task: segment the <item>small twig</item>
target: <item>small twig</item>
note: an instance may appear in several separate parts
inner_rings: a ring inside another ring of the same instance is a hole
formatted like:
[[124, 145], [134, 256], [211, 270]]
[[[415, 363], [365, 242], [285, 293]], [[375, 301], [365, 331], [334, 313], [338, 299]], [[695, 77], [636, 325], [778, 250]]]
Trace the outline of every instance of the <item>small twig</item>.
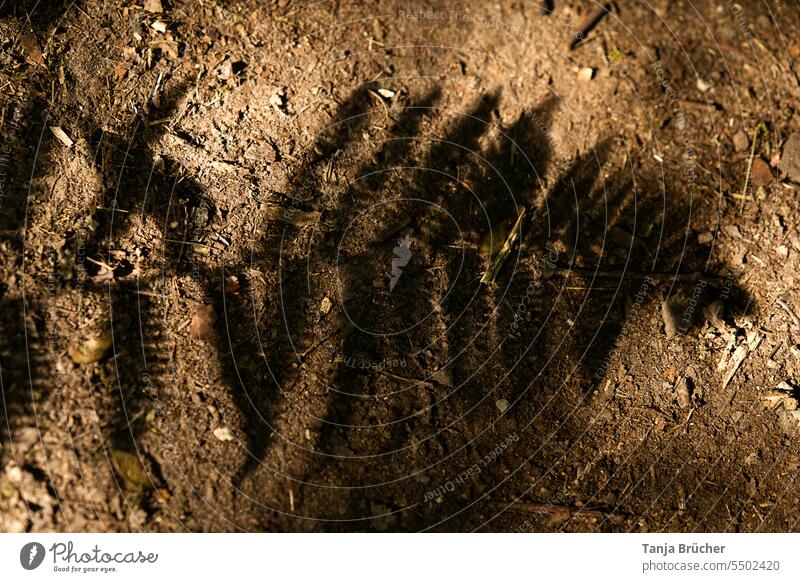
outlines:
[[394, 379], [397, 380], [406, 382], [428, 388], [435, 389], [436, 387], [430, 382], [413, 378], [410, 378], [393, 374], [384, 370], [375, 370], [379, 373]]
[[86, 259], [92, 263], [105, 269], [113, 272], [115, 268], [102, 261], [99, 261], [87, 256]]
[[800, 329], [800, 318], [786, 302], [782, 299], [778, 299], [777, 302], [788, 314], [792, 320], [795, 325]]
[[680, 99], [679, 102], [681, 105], [689, 109], [701, 110], [708, 111], [719, 111], [722, 109], [720, 105], [714, 102], [706, 102], [683, 99]]
[[385, 113], [385, 118], [390, 119], [389, 109], [383, 97], [375, 91], [370, 89], [368, 92], [369, 93], [380, 102], [384, 109]]
[[195, 245], [208, 248], [209, 249], [215, 250], [214, 247], [203, 243], [191, 241], [181, 241], [181, 240], [165, 238], [164, 241], [169, 243], [185, 245], [190, 245], [194, 246]]
[[756, 127], [753, 133], [751, 151], [749, 159], [745, 178], [741, 195], [743, 197], [740, 209], [740, 215], [744, 209], [748, 187], [750, 183], [752, 168], [754, 161], [758, 139], [762, 132], [767, 134], [768, 130], [762, 121]]
[[610, 2], [606, 2], [584, 18], [579, 25], [578, 31], [575, 35], [570, 44], [569, 49], [572, 50], [576, 48], [597, 25], [603, 18], [606, 14], [610, 12], [612, 7]]

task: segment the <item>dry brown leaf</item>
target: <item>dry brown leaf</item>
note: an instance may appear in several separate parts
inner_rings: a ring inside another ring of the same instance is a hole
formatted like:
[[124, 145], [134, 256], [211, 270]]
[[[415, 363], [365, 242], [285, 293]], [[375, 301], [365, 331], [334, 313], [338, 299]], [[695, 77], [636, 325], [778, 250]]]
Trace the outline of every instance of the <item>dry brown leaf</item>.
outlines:
[[27, 60], [31, 63], [42, 66], [46, 66], [46, 64], [37, 38], [33, 33], [29, 32], [21, 35], [19, 38], [19, 42]]
[[111, 456], [114, 468], [118, 475], [124, 480], [127, 485], [146, 485], [150, 483], [150, 479], [139, 457], [126, 451], [118, 450], [113, 450]]
[[112, 344], [112, 340], [110, 332], [99, 336], [88, 338], [80, 338], [73, 341], [68, 350], [68, 352], [73, 361], [78, 364], [86, 364], [98, 362], [106, 355]]

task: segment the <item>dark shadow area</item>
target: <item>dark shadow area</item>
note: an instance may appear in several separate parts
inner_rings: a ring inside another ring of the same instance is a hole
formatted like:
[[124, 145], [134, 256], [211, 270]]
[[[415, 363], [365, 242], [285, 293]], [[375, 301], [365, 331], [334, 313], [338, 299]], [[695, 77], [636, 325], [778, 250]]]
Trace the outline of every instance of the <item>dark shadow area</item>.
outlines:
[[[487, 150], [484, 138], [492, 134], [500, 95], [488, 95], [439, 139], [423, 145], [422, 163], [408, 162], [408, 148], [378, 147], [370, 161], [357, 168], [355, 181], [340, 198], [357, 209], [387, 202], [379, 193], [395, 196], [399, 184], [404, 194], [435, 205], [448, 204], [449, 219], [430, 211], [409, 214], [409, 205], [381, 213], [382, 227], [376, 231], [392, 235], [378, 240], [360, 240], [362, 251], [332, 255], [329, 263], [340, 275], [342, 305], [348, 320], [345, 326], [329, 331], [342, 342], [331, 351], [357, 362], [379, 362], [407, 358], [410, 364], [401, 374], [338, 368], [323, 410], [317, 461], [306, 467], [301, 487], [331, 510], [331, 520], [323, 527], [340, 530], [368, 529], [368, 517], [377, 507], [389, 514], [404, 507], [387, 507], [371, 495], [372, 485], [392, 476], [392, 451], [403, 448], [418, 424], [435, 426], [414, 447], [463, 468], [465, 443], [470, 456], [481, 455], [480, 430], [458, 427], [448, 419], [470, 418], [465, 426], [490, 426], [494, 421], [479, 405], [489, 397], [488, 389], [506, 383], [514, 400], [527, 399], [539, 408], [537, 433], [551, 441], [580, 435], [585, 428], [576, 414], [604, 378], [606, 362], [620, 339], [632, 301], [642, 289], [646, 290], [645, 306], [674, 296], [686, 297], [700, 280], [708, 281], [709, 295], [699, 299], [703, 307], [711, 301], [722, 280], [719, 273], [706, 270], [709, 248], [686, 242], [693, 235], [690, 207], [664, 204], [657, 179], [620, 170], [605, 176], [614, 141], [604, 141], [569, 165], [551, 187], [543, 186], [551, 158], [548, 132], [556, 102], [546, 102], [520, 116]], [[450, 292], [436, 313], [446, 321], [442, 334], [428, 328], [423, 336], [440, 338], [437, 355], [413, 345], [403, 346], [361, 328], [371, 323], [386, 332], [393, 323], [404, 325], [425, 313], [430, 302], [424, 291], [437, 284], [409, 262], [393, 292], [375, 292], [377, 272], [385, 275], [394, 246], [405, 233], [433, 250], [471, 247], [460, 261], [445, 254], [425, 257], [433, 265], [443, 264]], [[448, 221], [472, 232], [482, 232], [513, 221], [523, 205], [530, 216], [523, 224], [523, 249], [516, 248], [493, 286], [481, 286], [477, 280], [487, 262]], [[549, 267], [551, 282], [536, 289], [533, 299], [539, 308], [528, 324], [533, 340], [524, 354], [504, 349], [511, 323], [503, 310], [492, 318], [502, 300], [524, 295], [531, 264], [554, 248], [562, 249]], [[281, 307], [283, 317], [311, 312], [312, 296], [302, 270], [305, 256], [290, 264], [285, 296], [294, 302]], [[463, 507], [463, 500], [412, 510], [396, 528], [411, 530], [427, 527]], [[398, 390], [387, 407], [361, 395], [374, 396], [383, 376]], [[552, 356], [565, 363], [568, 374], [556, 384], [541, 385], [554, 377], [548, 370]], [[577, 277], [588, 289], [577, 299], [565, 297], [563, 286]], [[401, 301], [407, 281], [417, 282], [401, 315], [393, 314], [392, 301]], [[287, 326], [305, 336], [315, 327], [303, 316]], [[560, 309], [575, 319], [568, 329], [553, 322]], [[297, 371], [272, 378], [288, 391]], [[413, 116], [429, 113], [428, 97], [410, 119], [397, 125], [413, 127]], [[406, 174], [394, 184], [387, 178], [396, 166]], [[497, 484], [489, 482], [474, 484], [474, 494]], [[313, 162], [304, 175], [313, 175], [324, 157]], [[442, 193], [461, 190], [462, 197], [446, 200]], [[348, 102], [346, 119], [359, 119]], [[702, 309], [697, 309], [689, 325], [696, 326]], [[255, 461], [245, 472], [261, 473]], [[339, 228], [344, 221], [335, 214], [330, 218]], [[332, 485], [346, 480], [362, 486]], [[326, 336], [317, 332], [310, 347]], [[453, 200], [472, 200], [474, 207]], [[339, 147], [350, 139], [345, 131]], [[729, 294], [741, 301], [740, 290]], [[306, 365], [300, 356], [296, 370]], [[269, 528], [269, 519], [257, 527]], [[603, 294], [594, 291], [602, 283]]]

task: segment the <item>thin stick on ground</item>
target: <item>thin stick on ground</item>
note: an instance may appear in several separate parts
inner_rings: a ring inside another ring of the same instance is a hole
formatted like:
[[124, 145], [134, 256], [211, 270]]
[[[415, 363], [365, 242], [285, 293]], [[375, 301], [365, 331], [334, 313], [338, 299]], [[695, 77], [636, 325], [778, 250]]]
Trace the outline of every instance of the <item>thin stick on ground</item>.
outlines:
[[500, 250], [491, 261], [480, 281], [483, 284], [495, 282], [494, 281], [503, 265], [510, 254], [512, 248], [519, 236], [523, 219], [525, 215], [525, 208], [522, 207], [519, 215], [513, 227]]
[[758, 139], [762, 132], [767, 133], [768, 131], [765, 125], [761, 121], [756, 127], [753, 133], [751, 152], [748, 162], [746, 174], [741, 195], [742, 199], [740, 210], [740, 213], [743, 212], [745, 203], [747, 198], [747, 192], [751, 177], [752, 167], [753, 166]]

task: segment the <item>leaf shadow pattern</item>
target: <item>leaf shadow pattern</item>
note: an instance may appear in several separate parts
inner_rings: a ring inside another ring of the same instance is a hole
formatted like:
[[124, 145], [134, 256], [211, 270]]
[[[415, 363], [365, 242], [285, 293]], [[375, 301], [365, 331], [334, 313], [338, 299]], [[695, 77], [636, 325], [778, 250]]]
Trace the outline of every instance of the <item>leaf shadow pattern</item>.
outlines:
[[[376, 484], [364, 484], [373, 463], [409, 449], [407, 432], [413, 432], [414, 448], [430, 447], [444, 453], [450, 445], [441, 443], [442, 427], [418, 440], [416, 433], [432, 423], [437, 407], [459, 398], [457, 419], [488, 397], [480, 392], [485, 379], [469, 382], [476, 372], [458, 363], [486, 325], [471, 325], [495, 308], [474, 275], [465, 282], [466, 273], [480, 273], [484, 262], [460, 230], [467, 223], [467, 231], [488, 230], [493, 237], [492, 225], [516, 215], [518, 189], [534, 175], [541, 181], [551, 154], [539, 139], [525, 140], [530, 168], [523, 174], [509, 173], [515, 147], [505, 144], [485, 158], [479, 154], [479, 141], [487, 132], [499, 102], [499, 93], [487, 95], [469, 113], [463, 114], [441, 139], [432, 138], [420, 164], [413, 161], [419, 147], [409, 151], [408, 142], [419, 139], [413, 135], [422, 115], [434, 112], [439, 91], [404, 109], [396, 125], [404, 133], [397, 148], [395, 132], [369, 160], [360, 163], [343, 192], [338, 193], [342, 215], [357, 215], [349, 222], [333, 213], [343, 240], [354, 221], [364, 218], [364, 209], [380, 207], [380, 225], [362, 224], [352, 230], [370, 233], [349, 246], [339, 239], [337, 254], [328, 258], [327, 265], [335, 264], [336, 280], [329, 280], [327, 292], [340, 298], [343, 319], [308, 343], [313, 351], [324, 343], [329, 351], [325, 360], [339, 362], [329, 388], [335, 395], [317, 401], [314, 411], [300, 410], [295, 414], [312, 416], [320, 425], [318, 462], [306, 463], [296, 484], [328, 499], [321, 505], [340, 509], [332, 522], [363, 523], [376, 503], [363, 495]], [[447, 276], [420, 282], [426, 273], [409, 264], [403, 276], [421, 289], [447, 286], [434, 301], [424, 293], [404, 292], [402, 283], [394, 295], [381, 288], [379, 275], [391, 261], [392, 237], [411, 232], [421, 248], [461, 250], [462, 260], [454, 262], [445, 254], [423, 258]], [[363, 114], [354, 113], [365, 95], [357, 91], [342, 109], [343, 113], [329, 127], [337, 130], [341, 139], [328, 142], [324, 138], [310, 150], [323, 152], [320, 158], [308, 163], [298, 182], [319, 191], [315, 165], [343, 148], [357, 128], [340, 126], [347, 120], [363, 128]], [[382, 375], [392, 381], [406, 380], [409, 385], [389, 392], [393, 399], [390, 406], [376, 405], [375, 388], [369, 383], [376, 378], [362, 370], [373, 371], [388, 361], [400, 362], [425, 379], [416, 381], [390, 373]], [[415, 327], [417, 321], [431, 321], [422, 337], [433, 337], [428, 346], [442, 351], [435, 356], [425, 349], [396, 343], [397, 332], [385, 328], [376, 333], [365, 328], [380, 322]], [[279, 306], [283, 320], [297, 313], [306, 314], [312, 299], [309, 283], [300, 280], [285, 293], [293, 304]], [[509, 198], [499, 204], [495, 191], [465, 186], [467, 180], [478, 182], [486, 176], [459, 177], [470, 163], [476, 172], [484, 164]], [[239, 479], [253, 482], [245, 496], [265, 510], [270, 505], [255, 501], [259, 487], [263, 490], [262, 448]], [[547, 102], [528, 117], [522, 115], [509, 131], [523, 134], [550, 113], [554, 103]], [[435, 193], [452, 192], [466, 191], [470, 205], [454, 206]], [[293, 344], [289, 352], [297, 358], [295, 370], [306, 368], [305, 356]], [[299, 328], [297, 335], [307, 334], [314, 327], [301, 317], [301, 323], [287, 324], [287, 328]], [[435, 312], [455, 321], [445, 326], [442, 317], [426, 317], [426, 306], [432, 303]], [[308, 259], [301, 257], [288, 267], [288, 278]], [[270, 372], [279, 390], [292, 375], [279, 376]], [[342, 474], [359, 486], [334, 485]], [[481, 212], [482, 229], [471, 214], [473, 206]], [[324, 340], [338, 334], [344, 337], [338, 346]], [[336, 498], [353, 492], [350, 503]], [[371, 431], [374, 446], [363, 447]], [[314, 383], [326, 375], [310, 372]], [[451, 392], [441, 395], [440, 386], [450, 387]], [[257, 516], [259, 511], [248, 510], [240, 513]], [[402, 310], [392, 304], [404, 300]], [[266, 519], [254, 527], [268, 527]], [[478, 349], [476, 360], [486, 359]], [[304, 425], [301, 420], [286, 425]], [[272, 294], [284, 297], [284, 290]], [[421, 203], [425, 210], [412, 208]], [[399, 172], [413, 176], [407, 180]]]
[[[68, 210], [88, 213], [84, 220], [53, 229], [52, 237], [64, 236], [60, 247], [77, 251], [65, 257], [52, 251], [52, 276], [46, 275], [52, 286], [48, 300], [34, 289], [20, 300], [9, 299], [3, 294], [5, 340], [3, 347], [3, 416], [2, 441], [13, 443], [13, 435], [43, 414], [49, 417], [61, 391], [57, 362], [63, 342], [49, 312], [56, 302], [70, 295], [81, 312], [84, 305], [102, 305], [105, 313], [97, 331], [112, 334], [112, 357], [85, 367], [86, 381], [114, 388], [104, 377], [109, 371], [116, 385], [117, 402], [110, 402], [105, 392], [93, 396], [92, 406], [101, 414], [97, 422], [102, 436], [100, 445], [109, 467], [115, 466], [113, 450], [134, 452], [146, 471], [148, 482], [133, 482], [116, 467], [110, 472], [131, 514], [141, 501], [147, 510], [157, 510], [159, 495], [146, 495], [146, 486], [165, 491], [166, 482], [160, 468], [180, 447], [168, 421], [181, 399], [169, 377], [173, 371], [163, 321], [174, 295], [171, 283], [192, 268], [201, 279], [211, 271], [206, 265], [188, 260], [187, 240], [168, 240], [168, 223], [189, 224], [188, 211], [202, 206], [214, 210], [201, 185], [188, 175], [180, 161], [153, 154], [153, 146], [162, 138], [168, 125], [150, 121], [174, 116], [189, 86], [171, 71], [158, 78], [159, 90], [144, 101], [132, 125], [119, 133], [106, 129], [104, 122], [88, 111], [75, 116], [82, 135], [74, 136], [77, 144], [87, 144], [86, 152], [97, 175], [97, 199], [90, 202], [94, 208]], [[34, 98], [25, 108], [29, 126], [24, 142], [39, 145], [27, 148], [19, 160], [14, 198], [7, 199], [13, 212], [4, 213], [4, 230], [18, 257], [23, 257], [20, 270], [25, 277], [25, 233], [31, 226], [27, 211], [38, 191], [31, 185], [39, 176], [58, 175], [61, 168], [50, 161], [58, 156], [49, 150], [48, 127], [53, 123], [49, 103]], [[135, 224], [161, 230], [161, 245], [140, 257], [148, 266], [148, 272], [139, 277], [131, 256], [116, 250], [117, 241], [141, 236], [130, 228]], [[30, 14], [29, 22], [42, 34], [49, 34], [52, 28], [76, 2], [57, 10]], [[164, 441], [153, 447], [140, 445], [143, 436], [157, 432]], [[49, 476], [49, 488], [58, 499], [58, 487]], [[60, 270], [71, 272], [66, 284], [61, 281]], [[41, 446], [47, 463], [48, 448]], [[77, 459], [86, 451], [75, 451]], [[31, 175], [24, 181], [23, 170]], [[27, 369], [27, 379], [20, 376]]]
[[[38, 429], [39, 414], [47, 416], [47, 395], [65, 388], [50, 374], [54, 343], [47, 320], [51, 302], [34, 288], [26, 274], [26, 244], [31, 192], [35, 191], [31, 169], [41, 150], [46, 126], [43, 120], [43, 108], [32, 83], [20, 96], [11, 91], [3, 98], [2, 149], [0, 155], [3, 181], [0, 192], [0, 245], [4, 272], [12, 275], [0, 285], [0, 388], [0, 465], [10, 459], [34, 473], [57, 502], [61, 501], [50, 467], [33, 467], [26, 460], [25, 452], [33, 448], [44, 450], [43, 436]], [[13, 36], [4, 59], [4, 66], [25, 52], [23, 40], [28, 31], [43, 32], [60, 22], [68, 7], [58, 4], [26, 2], [0, 2], [0, 17], [6, 19], [7, 29]], [[45, 520], [36, 517], [37, 508], [24, 498], [29, 524], [46, 526], [53, 513], [45, 510]], [[9, 525], [0, 518], [0, 528], [6, 529]], [[73, 0], [69, 6], [81, 4]], [[31, 426], [32, 418], [37, 426]]]
[[[363, 209], [396, 204], [396, 213], [382, 209], [379, 228], [355, 228], [365, 235], [349, 246], [336, 240], [337, 253], [328, 259], [339, 277], [313, 289], [309, 281], [297, 281], [277, 296], [289, 296], [297, 307], [279, 307], [286, 327], [317, 335], [299, 352], [292, 346], [297, 371], [312, 367], [306, 356], [326, 345], [325, 362], [340, 362], [337, 370], [310, 371], [311, 384], [334, 378], [324, 390], [336, 394], [317, 400], [313, 411], [299, 409], [294, 417], [313, 416], [317, 435], [308, 456], [316, 458], [292, 467], [304, 477], [287, 479], [290, 498], [323, 500], [314, 506], [330, 509], [325, 517], [297, 516], [332, 529], [363, 529], [379, 519], [389, 519], [393, 528], [410, 530], [435, 526], [460, 513], [459, 500], [448, 500], [436, 507], [419, 503], [389, 506], [372, 494], [380, 485], [402, 483], [410, 466], [414, 475], [432, 467], [406, 458], [393, 464], [392, 456], [410, 447], [447, 460], [466, 449], [480, 450], [479, 437], [496, 422], [482, 404], [500, 384], [507, 384], [512, 408], [527, 397], [540, 407], [533, 420], [521, 416], [516, 425], [543, 418], [544, 447], [558, 435], [581, 435], [586, 427], [576, 413], [604, 377], [630, 312], [631, 289], [645, 290], [648, 305], [690, 291], [700, 280], [719, 287], [722, 279], [709, 270], [708, 249], [686, 244], [692, 232], [692, 203], [665, 208], [662, 197], [639, 194], [659, 185], [651, 175], [631, 173], [623, 166], [606, 176], [614, 142], [605, 140], [567, 166], [551, 187], [543, 182], [553, 158], [548, 133], [556, 101], [547, 101], [521, 115], [493, 145], [484, 146], [500, 96], [488, 95], [440, 140], [421, 152], [422, 164], [405, 162], [404, 156], [420, 156], [420, 149], [379, 148], [376, 156], [356, 167], [355, 177], [338, 197], [351, 205], [351, 222], [363, 219]], [[532, 209], [524, 226], [523, 244], [493, 288], [482, 287], [476, 280], [485, 262], [472, 245], [462, 260], [429, 256], [424, 259], [448, 276], [421, 284], [424, 277], [409, 261], [402, 276], [420, 285], [403, 309], [413, 323], [428, 311], [422, 307], [434, 304], [439, 326], [420, 335], [440, 339], [437, 353], [386, 341], [395, 335], [390, 323], [408, 323], [391, 310], [404, 288], [402, 283], [389, 293], [382, 282], [399, 236], [419, 239], [423, 250], [470, 247], [459, 230], [478, 232], [517, 217], [521, 203]], [[524, 297], [530, 278], [514, 276], [546, 261], [547, 278], [563, 279], [562, 285], [536, 280], [533, 339], [523, 353], [503, 349], [516, 328], [495, 310], [505, 297]], [[421, 201], [435, 209], [444, 199], [436, 194], [460, 189], [472, 196], [487, 222], [477, 221], [470, 205], [448, 205], [451, 216], [440, 218], [434, 210], [410, 211], [408, 200]], [[320, 332], [314, 299], [336, 290], [347, 322]], [[239, 477], [247, 498], [263, 511], [277, 506], [257, 501], [264, 478], [261, 460], [256, 459]], [[570, 371], [559, 383], [533, 394], [532, 385], [553, 379], [544, 372], [557, 356]], [[313, 176], [338, 146], [333, 145], [307, 166], [301, 183], [320, 186]], [[587, 282], [589, 291], [577, 302], [565, 298], [565, 286], [572, 276]], [[598, 280], [619, 278], [610, 302], [592, 293]], [[381, 368], [386, 361], [410, 360], [406, 378]], [[552, 315], [560, 310], [575, 317], [568, 329], [552, 326]], [[344, 238], [351, 224], [334, 213], [334, 232]], [[394, 182], [386, 177], [396, 170], [423, 176]], [[353, 111], [354, 97], [335, 127], [344, 119], [364, 123]], [[381, 408], [372, 397], [379, 394], [393, 398], [392, 406]], [[289, 278], [309, 259], [306, 255], [289, 264]], [[727, 294], [739, 305], [747, 302], [741, 290]], [[475, 487], [479, 493], [499, 485], [489, 482]], [[300, 323], [285, 321], [298, 312], [305, 314]], [[485, 171], [467, 168], [472, 156]], [[474, 412], [473, 418], [459, 430], [456, 423]], [[470, 189], [470, 171], [476, 172], [477, 189]], [[268, 518], [252, 524], [258, 528], [270, 528]], [[326, 341], [339, 333], [338, 346]], [[365, 326], [382, 324], [377, 334]], [[439, 293], [432, 301], [427, 288]], [[276, 510], [291, 516], [294, 509]], [[372, 442], [360, 434], [372, 432]], [[258, 516], [259, 509], [242, 512]]]
[[[365, 278], [370, 272], [359, 253], [351, 255], [330, 243], [330, 235], [345, 237], [353, 225], [347, 219], [353, 207], [360, 208], [376, 199], [372, 196], [386, 186], [392, 174], [387, 171], [357, 172], [358, 178], [343, 185], [330, 181], [331, 161], [353, 154], [359, 148], [353, 138], [368, 123], [370, 83], [356, 89], [340, 108], [326, 131], [322, 131], [309, 151], [318, 152], [294, 175], [292, 182], [299, 185], [291, 196], [294, 201], [324, 209], [325, 222], [316, 225], [308, 243], [310, 248], [316, 235], [324, 241], [319, 251], [326, 259], [327, 275], [317, 283], [301, 276], [309, 255], [303, 253], [290, 254], [286, 234], [295, 228], [286, 226], [279, 231], [280, 240], [263, 244], [261, 252], [253, 257], [253, 264], [267, 263], [279, 264], [280, 276], [275, 290], [267, 295], [280, 299], [273, 309], [274, 317], [282, 322], [282, 336], [262, 351], [274, 355], [267, 363], [269, 385], [273, 383], [283, 403], [275, 405], [284, 410], [279, 425], [267, 427], [279, 437], [273, 440], [269, 462], [266, 458], [269, 436], [259, 427], [264, 443], [243, 468], [236, 480], [237, 488], [241, 485], [243, 508], [237, 513], [253, 517], [252, 527], [269, 528], [269, 520], [261, 517], [267, 508], [280, 512], [276, 499], [269, 504], [263, 501], [264, 484], [273, 475], [284, 478], [288, 487], [312, 486], [317, 469], [301, 455], [295, 455], [292, 449], [311, 450], [291, 441], [298, 436], [296, 427], [311, 426], [314, 430], [313, 453], [331, 461], [354, 456], [341, 432], [352, 417], [350, 398], [372, 401], [371, 395], [359, 393], [363, 379], [352, 364], [373, 348], [371, 341], [350, 344], [354, 329], [358, 328], [365, 309], [363, 298], [373, 281]], [[374, 152], [373, 160], [398, 159], [407, 154], [423, 117], [438, 99], [438, 89], [434, 89], [413, 104], [406, 106], [391, 120], [390, 135]], [[320, 288], [339, 300], [342, 310], [322, 320], [313, 310]], [[316, 398], [305, 399], [302, 407], [297, 404], [297, 387], [309, 387], [307, 377], [313, 381], [310, 391]], [[337, 195], [324, 197], [331, 188]], [[242, 357], [255, 350], [247, 349]], [[389, 208], [388, 214], [398, 214]]]
[[[526, 459], [540, 458], [544, 468], [532, 483], [508, 498], [525, 501], [530, 492], [548, 482], [594, 426], [611, 403], [606, 387], [615, 384], [616, 371], [608, 368], [632, 338], [628, 326], [644, 310], [668, 302], [675, 306], [675, 319], [681, 321], [681, 333], [700, 328], [702, 307], [722, 298], [724, 313], [748, 308], [749, 299], [735, 283], [735, 272], [722, 263], [712, 264], [710, 248], [689, 241], [696, 231], [691, 196], [686, 201], [668, 184], [643, 171], [638, 174], [631, 168], [610, 166], [613, 142], [607, 139], [579, 157], [562, 172], [553, 187], [547, 189], [541, 209], [533, 214], [526, 237], [523, 264], [540, 264], [516, 286], [515, 296], [529, 299], [535, 310], [518, 309], [511, 327], [516, 330], [518, 321], [524, 329], [527, 346], [521, 356], [515, 351], [506, 366], [512, 369], [522, 362], [532, 364], [532, 372], [510, 383], [515, 386], [509, 409], [535, 402], [533, 415], [525, 420], [539, 443]], [[665, 457], [666, 450], [655, 452], [658, 460], [676, 471], [653, 486], [664, 491], [685, 466], [683, 458]], [[599, 488], [586, 494], [594, 504], [612, 489], [617, 471]], [[514, 511], [514, 504], [499, 504], [489, 518], [474, 527], [488, 527], [503, 511]], [[467, 506], [483, 501], [506, 482], [505, 478]], [[580, 512], [560, 523], [563, 528], [572, 525]], [[564, 490], [554, 500], [543, 501], [560, 505]], [[620, 508], [621, 503], [607, 508], [612, 513]], [[607, 518], [600, 526], [613, 529]], [[565, 452], [559, 442], [572, 443]], [[539, 350], [536, 356], [527, 353], [533, 348]], [[548, 366], [555, 370], [548, 375], [545, 371]], [[521, 336], [512, 332], [511, 340]]]

